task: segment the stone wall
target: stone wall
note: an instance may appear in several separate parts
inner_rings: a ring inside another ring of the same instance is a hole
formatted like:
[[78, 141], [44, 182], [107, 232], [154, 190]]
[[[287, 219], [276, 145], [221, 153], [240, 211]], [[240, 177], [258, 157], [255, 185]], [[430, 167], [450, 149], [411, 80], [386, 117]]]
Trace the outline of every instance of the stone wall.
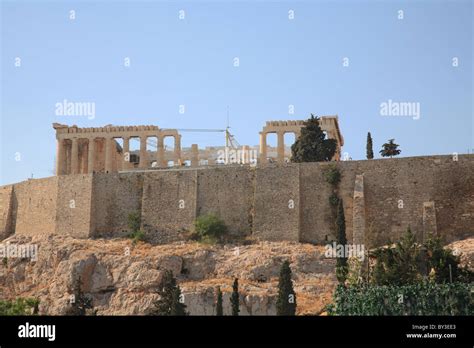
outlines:
[[221, 218], [229, 228], [229, 232], [235, 235], [250, 235], [252, 228], [252, 203], [254, 191], [254, 181], [255, 171], [247, 167], [238, 167], [234, 168], [217, 168], [213, 170], [197, 170], [197, 216], [209, 213], [215, 214]]
[[451, 156], [419, 157], [326, 163], [312, 163], [265, 166], [256, 168], [235, 166], [215, 168], [182, 169], [113, 174], [71, 175], [28, 181], [0, 188], [0, 237], [15, 233], [25, 234], [38, 233], [69, 233], [78, 237], [122, 236], [127, 233], [127, 214], [141, 210], [142, 228], [152, 240], [163, 243], [183, 239], [193, 228], [193, 221], [201, 214], [214, 213], [221, 217], [229, 227], [230, 232], [237, 235], [250, 235], [267, 240], [288, 240], [316, 243], [324, 243], [334, 240], [334, 219], [329, 201], [333, 188], [325, 179], [324, 173], [328, 167], [336, 165], [343, 175], [337, 193], [343, 198], [346, 222], [346, 232], [349, 241], [363, 242], [372, 246], [398, 240], [409, 225], [421, 242], [430, 232], [437, 232], [449, 242], [474, 235], [474, 155], [462, 155], [455, 162]]
[[197, 170], [168, 170], [166, 171], [155, 171], [144, 173], [142, 207], [142, 225], [144, 230], [148, 237], [155, 241], [163, 243], [179, 240], [186, 233], [192, 229], [196, 214], [197, 190]]
[[93, 199], [92, 204], [92, 233], [95, 237], [118, 236], [124, 236], [130, 232], [128, 226], [128, 217], [130, 213], [136, 212], [140, 213], [142, 209], [143, 175], [141, 174], [124, 173], [120, 174], [115, 173], [113, 174], [97, 174], [93, 175], [92, 190]]
[[92, 237], [92, 221], [91, 223], [93, 198], [92, 191], [92, 175], [82, 174], [76, 175], [66, 175], [58, 177], [57, 188], [57, 199], [56, 222], [55, 230], [57, 234], [62, 234], [66, 233], [78, 238], [85, 238]]
[[0, 187], [0, 240], [1, 240], [9, 236], [13, 232], [12, 227], [12, 203], [13, 189], [13, 185], [6, 186]]
[[12, 222], [12, 229], [15, 233], [24, 235], [45, 234], [49, 234], [54, 233], [55, 228], [57, 201], [57, 187], [58, 177], [53, 177], [44, 179], [28, 180], [20, 183], [13, 186], [11, 206]]
[[298, 241], [300, 238], [300, 172], [298, 165], [289, 165], [285, 166], [270, 166], [257, 169], [255, 183], [254, 208], [254, 221], [253, 232], [256, 237], [266, 240], [285, 240]]

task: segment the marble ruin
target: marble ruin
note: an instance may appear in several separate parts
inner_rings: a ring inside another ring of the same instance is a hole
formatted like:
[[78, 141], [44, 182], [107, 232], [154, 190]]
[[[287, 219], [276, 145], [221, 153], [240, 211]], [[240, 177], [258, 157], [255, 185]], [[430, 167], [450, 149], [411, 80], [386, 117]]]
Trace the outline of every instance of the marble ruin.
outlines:
[[[197, 144], [192, 144], [190, 148], [181, 148], [181, 136], [177, 129], [163, 129], [153, 125], [143, 126], [116, 126], [108, 125], [103, 127], [83, 128], [54, 123], [53, 127], [56, 131], [57, 146], [56, 163], [56, 175], [98, 173], [109, 173], [136, 170], [167, 168], [175, 166], [188, 166], [195, 167], [205, 165], [230, 164], [263, 164], [275, 161], [279, 163], [289, 162], [291, 155], [289, 149], [284, 143], [284, 137], [286, 133], [295, 133], [295, 140], [299, 135], [304, 123], [303, 119], [294, 121], [268, 121], [260, 133], [260, 147], [244, 145], [239, 148], [234, 144], [223, 146], [208, 147], [200, 150]], [[339, 161], [342, 147], [344, 143], [339, 127], [337, 116], [320, 117], [320, 126], [329, 138], [336, 139], [338, 144], [336, 153], [333, 160]], [[276, 149], [267, 146], [267, 134], [276, 133], [278, 141]], [[164, 146], [164, 140], [167, 136], [174, 138], [174, 148], [171, 152]], [[139, 142], [139, 151], [130, 150], [131, 139]]]

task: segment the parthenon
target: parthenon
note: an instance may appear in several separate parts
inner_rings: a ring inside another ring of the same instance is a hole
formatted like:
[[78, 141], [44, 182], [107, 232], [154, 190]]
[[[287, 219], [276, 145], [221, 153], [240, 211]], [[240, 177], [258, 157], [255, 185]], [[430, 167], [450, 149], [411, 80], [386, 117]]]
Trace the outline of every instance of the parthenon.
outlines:
[[[122, 171], [167, 168], [171, 162], [173, 166], [181, 166], [187, 164], [194, 167], [204, 164], [220, 164], [216, 152], [227, 153], [229, 148], [223, 147], [208, 147], [204, 150], [199, 150], [198, 145], [193, 143], [189, 149], [181, 149], [181, 136], [177, 129], [162, 129], [155, 125], [139, 126], [116, 126], [108, 125], [103, 127], [83, 128], [54, 123], [53, 127], [56, 131], [57, 146], [56, 163], [56, 175], [75, 174], [83, 174], [97, 172], [108, 173]], [[256, 163], [264, 164], [274, 160], [269, 155], [273, 149], [267, 146], [267, 133], [277, 133], [276, 161], [280, 163], [290, 159], [285, 154], [284, 133], [295, 133], [295, 140], [299, 135], [305, 121], [301, 120], [292, 121], [267, 121], [260, 134], [260, 145], [254, 163], [248, 154], [253, 148], [247, 145], [242, 146], [243, 155], [240, 164]], [[338, 144], [336, 153], [333, 160], [340, 161], [341, 146], [343, 146], [343, 138], [340, 132], [337, 116], [320, 117], [320, 126], [329, 138], [336, 139]], [[166, 151], [164, 140], [167, 136], [174, 138], [174, 151]], [[136, 139], [140, 144], [137, 154], [130, 150], [130, 139]], [[153, 139], [157, 139], [152, 144], [155, 148], [152, 152], [146, 148]]]

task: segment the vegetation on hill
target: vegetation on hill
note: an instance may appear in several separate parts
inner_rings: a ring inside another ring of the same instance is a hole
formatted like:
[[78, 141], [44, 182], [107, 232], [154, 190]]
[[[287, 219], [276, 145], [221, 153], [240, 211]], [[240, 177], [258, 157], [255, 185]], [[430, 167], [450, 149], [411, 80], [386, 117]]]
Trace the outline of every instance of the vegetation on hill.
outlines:
[[18, 298], [14, 300], [0, 300], [0, 316], [6, 316], [27, 315], [34, 315], [38, 314], [39, 300], [34, 298]]
[[159, 294], [160, 298], [153, 303], [153, 309], [149, 313], [150, 315], [165, 316], [183, 316], [187, 315], [186, 309], [186, 305], [184, 303], [184, 298], [182, 297], [181, 290], [175, 279], [172, 272], [168, 270], [166, 270], [163, 276], [162, 282], [160, 287], [157, 292]]
[[145, 240], [145, 236], [144, 232], [140, 229], [141, 225], [141, 217], [140, 212], [133, 212], [128, 215], [128, 227], [131, 232], [128, 236], [132, 239], [133, 243], [134, 244], [135, 244], [140, 241], [144, 241]]
[[240, 299], [238, 287], [238, 279], [236, 278], [235, 277], [233, 285], [233, 289], [230, 300], [231, 303], [232, 313], [233, 316], [238, 316], [240, 311]]
[[194, 222], [195, 234], [198, 240], [202, 241], [201, 242], [213, 244], [217, 242], [221, 242], [223, 238], [226, 234], [228, 229], [224, 222], [218, 217], [214, 214], [206, 214], [198, 217]]
[[460, 266], [460, 257], [454, 254], [452, 250], [443, 247], [440, 237], [430, 236], [426, 242], [420, 244], [416, 242], [416, 238], [409, 227], [406, 232], [394, 246], [390, 246], [378, 248], [370, 253], [372, 269], [368, 274], [365, 282], [348, 282], [339, 284], [333, 296], [334, 303], [328, 307], [329, 314], [336, 315], [474, 315], [474, 306], [471, 289], [474, 278], [473, 273], [466, 268]]
[[66, 315], [77, 316], [95, 315], [97, 311], [94, 311], [93, 305], [91, 297], [84, 294], [82, 290], [82, 282], [81, 277], [77, 277], [77, 278], [74, 284], [74, 293], [70, 300], [69, 308], [66, 311]]
[[282, 265], [280, 269], [279, 279], [278, 286], [278, 296], [276, 304], [277, 315], [284, 316], [294, 316], [296, 312], [296, 294], [293, 288], [293, 283], [291, 278], [292, 274], [289, 261], [285, 260]]

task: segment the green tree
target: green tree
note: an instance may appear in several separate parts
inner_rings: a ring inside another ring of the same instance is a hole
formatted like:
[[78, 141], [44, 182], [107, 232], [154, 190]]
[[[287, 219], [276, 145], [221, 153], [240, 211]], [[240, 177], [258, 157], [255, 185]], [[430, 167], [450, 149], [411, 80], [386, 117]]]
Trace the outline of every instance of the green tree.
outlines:
[[74, 285], [74, 290], [73, 288], [74, 293], [71, 299], [69, 308], [66, 311], [66, 315], [77, 316], [85, 316], [89, 314], [95, 315], [95, 311], [93, 309], [92, 298], [84, 294], [82, 290], [82, 281], [80, 276], [77, 277]]
[[175, 278], [170, 270], [166, 270], [163, 276], [162, 282], [160, 287], [157, 292], [159, 294], [160, 298], [153, 303], [153, 308], [150, 312], [150, 315], [167, 316], [182, 316], [187, 315], [186, 310], [186, 306], [181, 300], [181, 290], [177, 283]]
[[198, 217], [194, 222], [195, 232], [201, 241], [206, 242], [214, 243], [220, 240], [227, 232], [227, 228], [224, 222], [214, 214], [206, 214]]
[[[342, 199], [339, 199], [339, 201], [336, 218], [336, 242], [338, 246], [342, 246], [345, 251], [345, 246], [347, 243], [346, 233], [345, 218]], [[347, 255], [341, 255], [343, 256], [338, 255], [336, 259], [336, 276], [339, 282], [342, 284], [344, 283], [347, 277], [348, 271], [348, 264]]]
[[233, 289], [230, 300], [232, 309], [232, 315], [234, 316], [238, 316], [240, 311], [240, 306], [238, 286], [238, 280], [236, 277], [233, 284]]
[[217, 293], [216, 310], [216, 316], [223, 316], [223, 298], [222, 293], [220, 287], [217, 288]]
[[284, 316], [291, 316], [295, 315], [296, 311], [296, 296], [295, 292], [293, 288], [293, 283], [291, 277], [292, 274], [289, 262], [288, 260], [285, 260], [282, 265], [280, 269], [278, 288], [279, 289], [278, 293], [277, 304], [276, 302], [277, 315]]
[[311, 114], [311, 116], [305, 123], [304, 127], [301, 128], [301, 134], [291, 148], [292, 152], [292, 162], [311, 162], [330, 161], [336, 152], [337, 142], [335, 139], [326, 139], [326, 135], [322, 130], [319, 124], [319, 118]]
[[422, 261], [422, 256], [420, 253], [420, 246], [416, 243], [416, 239], [409, 226], [407, 230], [395, 245], [395, 247], [381, 248], [377, 249], [374, 253], [376, 260], [376, 266], [373, 273], [373, 282], [378, 285], [401, 285], [412, 284], [421, 279], [420, 268]]
[[466, 268], [460, 266], [460, 256], [454, 254], [451, 249], [443, 247], [441, 238], [433, 235], [430, 235], [424, 246], [426, 251], [427, 261], [427, 271], [431, 273], [436, 283], [460, 282], [464, 282], [468, 283], [473, 282], [473, 273]]
[[382, 157], [391, 157], [399, 155], [401, 152], [402, 151], [398, 149], [399, 145], [395, 143], [394, 142], [395, 139], [389, 139], [388, 143], [383, 144], [382, 146], [382, 150], [380, 150], [380, 153]]
[[373, 147], [373, 143], [372, 139], [371, 134], [372, 133], [368, 132], [367, 137], [366, 151], [367, 159], [372, 159], [374, 158]]

